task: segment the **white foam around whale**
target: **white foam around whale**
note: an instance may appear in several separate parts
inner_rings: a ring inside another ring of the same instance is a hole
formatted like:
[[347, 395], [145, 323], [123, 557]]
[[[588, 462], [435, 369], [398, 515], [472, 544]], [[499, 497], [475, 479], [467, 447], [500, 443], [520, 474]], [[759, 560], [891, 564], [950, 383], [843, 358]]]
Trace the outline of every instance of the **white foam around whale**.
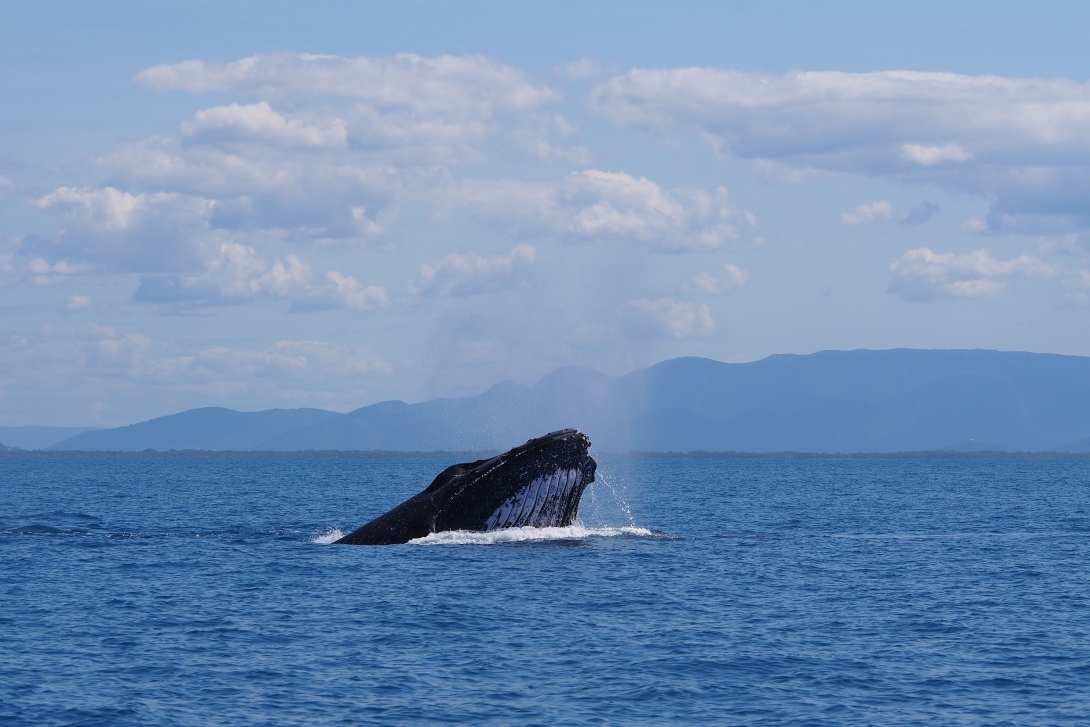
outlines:
[[412, 545], [487, 545], [507, 543], [565, 540], [582, 540], [595, 537], [633, 536], [638, 537], [656, 537], [655, 533], [648, 529], [634, 526], [589, 528], [578, 523], [567, 527], [519, 527], [480, 532], [474, 531], [445, 531], [431, 534], [408, 542]]
[[325, 533], [311, 540], [311, 543], [326, 545], [331, 544], [343, 537], [344, 533], [339, 528], [333, 527]]

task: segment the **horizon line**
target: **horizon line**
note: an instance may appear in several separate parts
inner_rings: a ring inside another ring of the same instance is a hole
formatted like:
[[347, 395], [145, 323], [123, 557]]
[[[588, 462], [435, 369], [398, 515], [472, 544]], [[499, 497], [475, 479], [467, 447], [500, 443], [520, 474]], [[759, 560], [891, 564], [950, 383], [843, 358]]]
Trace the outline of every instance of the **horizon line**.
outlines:
[[[32, 450], [10, 448], [0, 451], [0, 458], [21, 459], [407, 459], [456, 459], [470, 457], [485, 459], [500, 454], [505, 450], [435, 450], [431, 451], [387, 450], [206, 450], [199, 449], [139, 450]], [[759, 452], [696, 450], [686, 452], [629, 450], [595, 452], [599, 456], [633, 459], [777, 460], [870, 460], [939, 461], [943, 460], [1044, 461], [1090, 461], [1090, 452], [1072, 452], [1055, 450], [1022, 451], [982, 450], [977, 451], [921, 450], [886, 452], [805, 452], [793, 451]]]

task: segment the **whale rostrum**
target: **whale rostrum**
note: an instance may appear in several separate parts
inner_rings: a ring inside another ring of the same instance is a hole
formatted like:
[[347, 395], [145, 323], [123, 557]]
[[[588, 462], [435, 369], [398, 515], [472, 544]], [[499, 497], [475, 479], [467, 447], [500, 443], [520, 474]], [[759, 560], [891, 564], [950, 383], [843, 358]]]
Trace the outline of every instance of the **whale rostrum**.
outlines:
[[517, 527], [564, 527], [575, 523], [583, 491], [594, 480], [597, 464], [588, 451], [591, 443], [587, 436], [575, 429], [564, 429], [529, 441], [503, 454], [488, 459], [450, 466], [439, 474], [428, 488], [338, 540], [337, 544], [376, 545], [404, 543], [437, 532], [453, 530], [486, 531]]

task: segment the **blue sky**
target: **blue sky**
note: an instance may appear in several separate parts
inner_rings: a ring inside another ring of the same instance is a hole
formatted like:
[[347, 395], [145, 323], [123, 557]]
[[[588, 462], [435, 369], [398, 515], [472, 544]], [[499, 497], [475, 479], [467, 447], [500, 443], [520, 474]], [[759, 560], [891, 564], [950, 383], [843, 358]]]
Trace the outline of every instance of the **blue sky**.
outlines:
[[314, 406], [343, 411], [386, 399], [474, 394], [505, 378], [528, 383], [560, 365], [588, 366], [614, 375], [682, 354], [734, 361], [833, 348], [997, 348], [1090, 355], [1090, 100], [1087, 10], [1079, 3], [393, 3], [69, 3], [10, 1], [0, 14], [0, 425], [117, 425], [207, 404], [247, 409]]

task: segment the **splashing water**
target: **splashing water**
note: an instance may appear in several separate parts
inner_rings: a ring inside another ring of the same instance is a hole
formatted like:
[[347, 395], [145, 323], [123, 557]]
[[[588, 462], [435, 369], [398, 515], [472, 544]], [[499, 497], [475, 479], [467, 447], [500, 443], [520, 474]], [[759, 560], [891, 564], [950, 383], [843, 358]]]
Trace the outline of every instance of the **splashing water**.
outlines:
[[589, 528], [579, 523], [568, 527], [549, 527], [543, 528], [527, 527], [509, 528], [485, 532], [471, 531], [446, 531], [430, 534], [424, 537], [410, 541], [410, 545], [489, 545], [505, 543], [581, 540], [593, 537], [614, 537], [618, 536], [657, 537], [655, 533], [648, 529], [631, 526], [617, 528], [609, 527]]
[[610, 520], [615, 522], [619, 519], [627, 522], [627, 527], [637, 527], [626, 497], [626, 488], [623, 480], [599, 468], [595, 481], [585, 491], [579, 519], [591, 523], [599, 527], [609, 527]]
[[314, 538], [311, 542], [315, 544], [319, 544], [326, 545], [331, 544], [343, 537], [344, 533], [337, 527], [332, 527], [325, 533]]

